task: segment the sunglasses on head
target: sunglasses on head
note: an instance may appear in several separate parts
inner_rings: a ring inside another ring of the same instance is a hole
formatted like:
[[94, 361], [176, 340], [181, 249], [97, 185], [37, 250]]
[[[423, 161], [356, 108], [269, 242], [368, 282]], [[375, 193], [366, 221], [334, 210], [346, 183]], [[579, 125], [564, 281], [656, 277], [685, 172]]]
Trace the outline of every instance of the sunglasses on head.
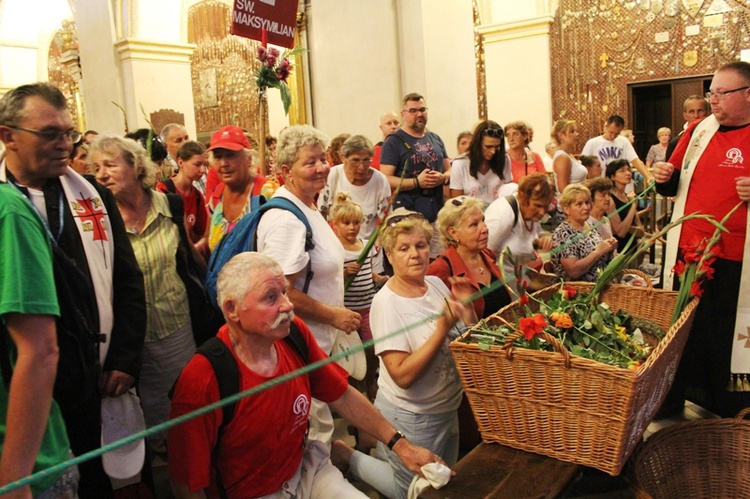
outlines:
[[451, 203], [455, 206], [458, 207], [462, 206], [463, 203], [467, 196], [461, 196], [451, 199]]
[[388, 226], [393, 227], [402, 221], [409, 219], [424, 220], [424, 216], [420, 213], [416, 212], [412, 212], [408, 213], [391, 216], [388, 220]]
[[487, 136], [493, 138], [503, 139], [504, 138], [504, 134], [503, 129], [499, 128], [489, 128], [481, 132], [483, 136]]

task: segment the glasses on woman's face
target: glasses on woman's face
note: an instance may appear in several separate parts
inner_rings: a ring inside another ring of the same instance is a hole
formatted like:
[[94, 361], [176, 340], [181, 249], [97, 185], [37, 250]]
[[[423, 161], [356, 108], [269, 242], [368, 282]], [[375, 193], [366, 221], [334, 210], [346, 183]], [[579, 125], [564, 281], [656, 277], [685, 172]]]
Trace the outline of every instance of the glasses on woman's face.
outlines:
[[483, 131], [482, 130], [482, 135], [485, 136], [493, 138], [502, 139], [504, 138], [504, 134], [503, 129], [499, 128], [489, 128]]
[[389, 218], [387, 223], [389, 227], [394, 227], [399, 223], [407, 219], [424, 220], [424, 216], [420, 213], [416, 212], [412, 212], [403, 214], [394, 215]]
[[371, 165], [371, 158], [362, 159], [358, 158], [351, 158], [347, 157], [347, 159], [352, 166], [356, 168], [360, 167], [361, 166], [368, 167], [368, 169]]

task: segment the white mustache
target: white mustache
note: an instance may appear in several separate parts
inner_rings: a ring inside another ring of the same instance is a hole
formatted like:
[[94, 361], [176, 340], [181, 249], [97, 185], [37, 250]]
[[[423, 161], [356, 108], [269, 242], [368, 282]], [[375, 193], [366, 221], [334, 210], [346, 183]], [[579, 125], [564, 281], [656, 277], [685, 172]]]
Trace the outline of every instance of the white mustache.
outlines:
[[293, 311], [285, 313], [280, 313], [275, 320], [269, 323], [269, 328], [274, 329], [278, 327], [283, 321], [287, 320], [291, 321], [294, 317]]

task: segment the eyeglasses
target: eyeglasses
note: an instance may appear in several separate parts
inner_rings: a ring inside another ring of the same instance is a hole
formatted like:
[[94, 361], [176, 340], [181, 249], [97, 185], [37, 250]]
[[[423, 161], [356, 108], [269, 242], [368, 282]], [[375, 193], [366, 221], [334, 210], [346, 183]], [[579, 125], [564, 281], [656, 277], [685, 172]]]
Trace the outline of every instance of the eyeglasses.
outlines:
[[483, 136], [487, 136], [493, 138], [503, 139], [504, 138], [504, 134], [503, 129], [499, 128], [489, 128], [481, 132]]
[[64, 138], [74, 144], [82, 138], [82, 134], [78, 131], [72, 128], [64, 132], [52, 129], [48, 130], [34, 130], [18, 126], [6, 125], [10, 128], [34, 134], [41, 138], [47, 142], [56, 142]]
[[750, 86], [744, 86], [739, 88], [723, 91], [708, 91], [705, 95], [708, 100], [714, 97], [718, 99], [723, 99], [728, 95], [732, 93], [750, 88]]
[[462, 206], [464, 201], [467, 197], [468, 196], [458, 196], [460, 197], [453, 198], [451, 201], [452, 205], [458, 207]]
[[422, 108], [412, 108], [402, 110], [412, 115], [416, 115], [417, 113], [421, 113], [423, 114], [427, 112], [429, 108], [425, 107], [420, 107]]
[[354, 158], [350, 158], [352, 159], [347, 158], [350, 164], [356, 168], [357, 167], [361, 166], [370, 167], [371, 163], [371, 158], [364, 159]]
[[418, 212], [410, 212], [403, 214], [395, 215], [390, 217], [387, 222], [389, 227], [394, 227], [399, 223], [407, 219], [424, 220], [424, 216]]

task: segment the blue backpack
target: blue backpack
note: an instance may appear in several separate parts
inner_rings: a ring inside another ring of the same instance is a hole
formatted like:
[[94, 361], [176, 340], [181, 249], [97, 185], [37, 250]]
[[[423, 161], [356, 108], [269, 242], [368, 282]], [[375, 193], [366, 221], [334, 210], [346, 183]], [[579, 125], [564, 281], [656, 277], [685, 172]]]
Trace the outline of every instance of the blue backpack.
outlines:
[[[305, 242], [305, 251], [309, 253], [314, 247], [312, 229], [304, 213], [290, 200], [280, 197], [275, 197], [263, 203], [264, 197], [255, 195], [251, 200], [251, 212], [240, 219], [231, 232], [224, 236], [211, 255], [206, 278], [206, 290], [214, 307], [220, 309], [217, 300], [217, 281], [219, 272], [230, 259], [239, 253], [251, 251], [257, 251], [257, 228], [263, 214], [271, 209], [282, 209], [292, 212], [305, 226], [306, 231]], [[311, 258], [307, 262], [305, 283], [302, 291], [306, 294], [313, 276], [311, 265]]]

